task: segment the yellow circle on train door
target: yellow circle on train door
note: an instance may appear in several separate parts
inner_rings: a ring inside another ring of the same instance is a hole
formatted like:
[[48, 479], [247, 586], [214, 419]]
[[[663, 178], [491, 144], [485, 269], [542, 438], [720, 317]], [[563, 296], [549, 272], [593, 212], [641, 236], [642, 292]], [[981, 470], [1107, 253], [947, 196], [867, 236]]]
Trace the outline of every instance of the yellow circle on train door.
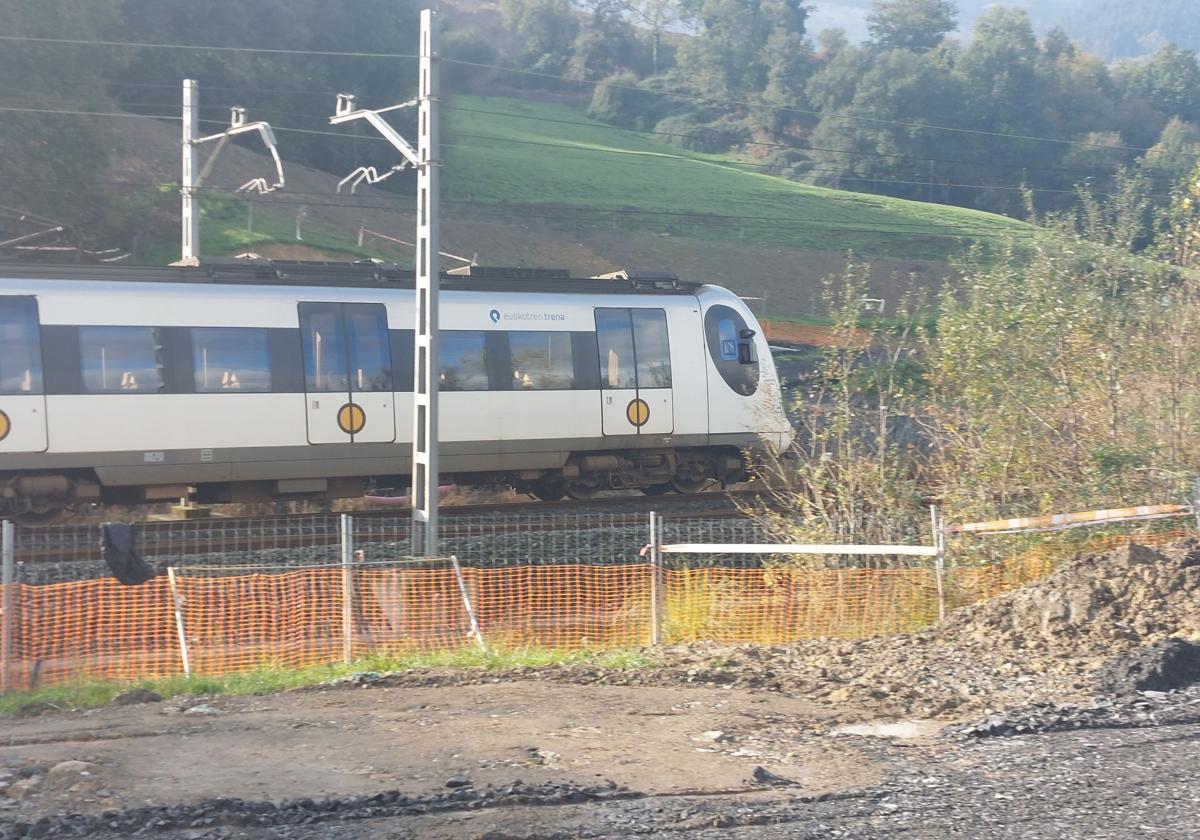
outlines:
[[8, 416], [2, 411], [0, 411], [0, 441], [4, 440], [8, 435], [11, 429], [11, 424]]
[[626, 412], [628, 421], [633, 425], [640, 428], [648, 421], [650, 414], [650, 410], [648, 404], [643, 400], [638, 398], [633, 400], [628, 404]]
[[339, 409], [337, 416], [337, 422], [342, 431], [348, 434], [358, 434], [365, 426], [365, 413], [361, 407], [351, 402], [346, 404]]

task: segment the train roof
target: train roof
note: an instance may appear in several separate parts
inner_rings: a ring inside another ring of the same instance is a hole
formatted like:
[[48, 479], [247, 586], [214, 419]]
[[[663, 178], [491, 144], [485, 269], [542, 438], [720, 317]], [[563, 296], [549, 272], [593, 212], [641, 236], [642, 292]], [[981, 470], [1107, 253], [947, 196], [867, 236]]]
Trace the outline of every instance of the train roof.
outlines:
[[[264, 285], [411, 289], [415, 287], [415, 271], [395, 264], [368, 260], [343, 263], [269, 260], [261, 259], [202, 264], [194, 267], [176, 266], [106, 266], [44, 263], [0, 264], [0, 279], [93, 281], [104, 282], [155, 282], [227, 285]], [[556, 269], [470, 266], [442, 273], [440, 288], [452, 291], [493, 291], [543, 293], [620, 294], [695, 294], [701, 284], [681, 280], [669, 274], [644, 274], [625, 270], [593, 277], [573, 277], [568, 270]]]

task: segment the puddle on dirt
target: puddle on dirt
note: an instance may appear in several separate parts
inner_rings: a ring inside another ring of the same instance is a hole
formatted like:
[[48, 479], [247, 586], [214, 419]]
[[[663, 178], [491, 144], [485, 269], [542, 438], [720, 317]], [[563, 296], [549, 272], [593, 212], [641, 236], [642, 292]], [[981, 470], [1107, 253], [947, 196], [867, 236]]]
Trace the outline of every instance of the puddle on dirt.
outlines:
[[841, 726], [831, 731], [834, 735], [852, 735], [889, 738], [904, 740], [913, 740], [923, 738], [935, 734], [944, 724], [936, 721], [918, 720], [903, 720], [888, 722], [871, 722]]

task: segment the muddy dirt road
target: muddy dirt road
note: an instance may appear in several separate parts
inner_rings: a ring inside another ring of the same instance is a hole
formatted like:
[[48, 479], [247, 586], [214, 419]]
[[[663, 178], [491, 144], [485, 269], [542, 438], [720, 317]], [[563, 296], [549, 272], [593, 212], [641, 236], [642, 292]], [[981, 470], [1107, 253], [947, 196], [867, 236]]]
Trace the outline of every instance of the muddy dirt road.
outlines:
[[0, 837], [193, 838], [314, 838], [771, 837], [1200, 837], [1200, 793], [1193, 780], [1200, 762], [1200, 705], [1162, 725], [975, 739], [937, 735], [942, 723], [912, 721], [879, 729], [872, 722], [846, 733], [842, 720], [863, 720], [862, 710], [817, 706], [771, 693], [707, 687], [630, 687], [521, 680], [470, 685], [339, 687], [252, 698], [160, 702], [3, 722], [0, 751]]

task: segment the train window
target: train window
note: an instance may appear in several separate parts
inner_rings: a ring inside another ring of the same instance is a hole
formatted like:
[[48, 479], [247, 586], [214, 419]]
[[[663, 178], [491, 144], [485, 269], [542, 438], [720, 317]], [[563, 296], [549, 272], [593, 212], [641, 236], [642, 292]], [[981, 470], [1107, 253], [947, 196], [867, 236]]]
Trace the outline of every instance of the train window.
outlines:
[[717, 321], [720, 352], [720, 358], [724, 361], [739, 361], [738, 336], [738, 329], [732, 318], [722, 318]]
[[637, 387], [637, 372], [630, 310], [623, 308], [596, 308], [595, 313], [599, 358], [600, 377], [603, 389], [633, 389]]
[[443, 330], [439, 334], [440, 381], [439, 388], [446, 391], [487, 391], [489, 384], [484, 332], [477, 331]]
[[301, 303], [300, 310], [301, 334], [305, 367], [306, 393], [348, 392], [350, 388], [346, 356], [346, 343], [339, 304], [317, 304]]
[[570, 390], [574, 383], [574, 368], [572, 355], [571, 336], [569, 332], [518, 332], [508, 334], [513, 369], [512, 390]]
[[36, 304], [32, 298], [9, 297], [0, 299], [0, 394], [39, 394], [43, 392], [43, 385]]
[[669, 345], [665, 311], [661, 309], [632, 309], [631, 313], [637, 362], [637, 385], [638, 389], [649, 388], [670, 388], [672, 384]]
[[266, 392], [271, 391], [271, 375], [266, 330], [247, 328], [192, 328], [191, 335], [195, 391], [199, 393], [231, 391]]
[[704, 317], [706, 342], [710, 356], [717, 371], [728, 386], [739, 395], [748, 396], [754, 394], [758, 388], [761, 373], [754, 342], [755, 333], [742, 315], [731, 307], [717, 304], [710, 307]]
[[381, 304], [346, 304], [344, 310], [346, 331], [350, 357], [351, 390], [357, 392], [392, 391], [392, 369], [385, 307]]
[[154, 393], [163, 390], [162, 347], [157, 329], [151, 327], [136, 327], [93, 326], [78, 328], [84, 388], [89, 393]]

